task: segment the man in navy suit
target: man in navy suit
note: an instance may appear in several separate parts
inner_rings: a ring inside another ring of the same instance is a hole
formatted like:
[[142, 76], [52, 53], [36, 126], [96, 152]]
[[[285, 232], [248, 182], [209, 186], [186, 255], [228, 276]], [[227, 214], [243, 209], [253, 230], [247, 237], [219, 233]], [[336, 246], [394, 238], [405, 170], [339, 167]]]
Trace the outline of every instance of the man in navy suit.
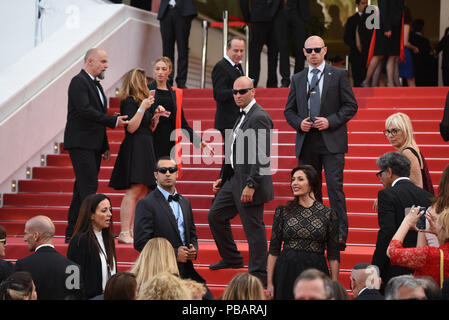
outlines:
[[34, 253], [22, 259], [17, 260], [15, 267], [15, 271], [25, 271], [30, 272], [36, 287], [37, 295], [39, 300], [53, 300], [82, 299], [82, 294], [81, 271], [79, 266], [55, 250], [52, 241], [55, 231], [55, 227], [51, 219], [45, 216], [35, 216], [26, 222], [24, 239], [28, 244], [29, 250]]
[[[348, 150], [347, 122], [356, 114], [358, 107], [346, 71], [326, 64], [324, 59], [327, 52], [323, 39], [317, 36], [311, 36], [306, 40], [303, 50], [310, 67], [293, 76], [290, 91], [284, 112], [287, 122], [297, 131], [295, 147], [299, 165], [308, 164], [313, 166], [321, 179], [323, 167], [325, 175], [330, 205], [337, 215], [339, 222], [339, 242], [341, 251], [345, 249], [348, 230], [348, 222], [346, 208], [345, 195], [343, 191], [343, 173], [345, 162], [345, 154]], [[315, 195], [316, 199], [322, 203], [322, 193], [320, 188], [319, 193]]]
[[100, 83], [97, 79], [104, 79], [104, 74], [108, 66], [108, 57], [105, 51], [94, 47], [86, 53], [84, 60], [84, 68], [71, 80], [68, 91], [68, 108], [67, 121], [64, 134], [64, 149], [68, 150], [75, 175], [75, 181], [73, 195], [68, 214], [68, 225], [66, 229], [66, 243], [71, 238], [81, 204], [85, 197], [90, 194], [96, 193], [98, 185], [98, 174], [102, 157], [106, 160], [110, 159], [109, 145], [106, 133], [106, 126], [112, 128], [125, 125], [127, 116], [107, 115], [107, 98]]
[[[198, 248], [198, 244], [195, 225], [191, 205], [189, 200], [178, 193], [175, 186], [178, 175], [178, 170], [176, 162], [168, 157], [164, 156], [157, 161], [155, 176], [157, 184], [157, 188], [143, 199], [138, 202], [135, 212], [134, 233], [134, 248], [140, 252], [149, 240], [156, 237], [161, 237], [167, 239], [173, 246], [177, 260], [181, 278], [189, 278], [198, 282], [205, 284], [206, 281], [197, 272], [194, 268], [192, 261], [197, 258]], [[212, 295], [206, 285], [207, 292], [204, 299], [211, 299]]]
[[[178, 55], [177, 66], [177, 71], [176, 82], [178, 88], [185, 88], [186, 86], [188, 67], [188, 49], [191, 24], [193, 18], [198, 14], [193, 0], [162, 0], [159, 9], [157, 18], [160, 22], [160, 28], [163, 50], [163, 56], [169, 57], [175, 65], [174, 56], [174, 47], [176, 42]], [[173, 85], [174, 67], [173, 71], [169, 78], [170, 85]]]

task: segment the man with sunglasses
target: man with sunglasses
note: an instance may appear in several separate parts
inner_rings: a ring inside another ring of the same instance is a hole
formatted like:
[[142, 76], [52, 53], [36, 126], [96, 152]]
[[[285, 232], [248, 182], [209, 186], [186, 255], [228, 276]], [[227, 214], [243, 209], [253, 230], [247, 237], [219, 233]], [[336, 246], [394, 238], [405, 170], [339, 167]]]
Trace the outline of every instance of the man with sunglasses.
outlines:
[[249, 273], [257, 277], [266, 285], [267, 242], [265, 226], [263, 220], [264, 204], [272, 200], [274, 196], [270, 165], [271, 130], [273, 129], [273, 123], [269, 114], [255, 101], [255, 91], [252, 81], [249, 77], [240, 77], [234, 83], [233, 88], [234, 100], [242, 112], [235, 124], [230, 139], [226, 139], [225, 158], [219, 178], [213, 185], [213, 190], [216, 196], [208, 215], [210, 228], [222, 260], [208, 267], [213, 270], [243, 267], [243, 259], [234, 241], [231, 229], [230, 220], [239, 213], [248, 242], [249, 252], [249, 260], [248, 269]]
[[[381, 292], [383, 293], [385, 286], [391, 278], [399, 275], [412, 273], [412, 271], [406, 268], [397, 266], [391, 266], [390, 261], [386, 253], [390, 242], [403, 220], [405, 216], [413, 205], [417, 206], [426, 207], [430, 207], [433, 195], [425, 190], [417, 186], [409, 179], [411, 166], [409, 159], [400, 152], [396, 151], [386, 153], [377, 159], [376, 163], [380, 170], [376, 175], [380, 180], [385, 189], [378, 191], [378, 222], [380, 229], [377, 236], [376, 247], [372, 259], [372, 264], [379, 267], [382, 280]], [[411, 229], [404, 238], [403, 247], [416, 247], [417, 243], [417, 232]]]
[[[175, 186], [178, 176], [178, 170], [176, 162], [168, 157], [164, 156], [157, 161], [156, 168], [154, 173], [157, 184], [157, 188], [143, 199], [138, 202], [135, 211], [134, 234], [134, 248], [140, 252], [149, 240], [156, 237], [162, 237], [168, 240], [172, 245], [174, 249], [178, 264], [179, 271], [181, 278], [189, 278], [198, 282], [205, 284], [206, 281], [197, 272], [194, 268], [192, 261], [196, 259], [198, 251], [198, 245], [196, 232], [191, 205], [189, 200], [178, 193]], [[212, 295], [206, 285], [207, 292], [204, 299], [213, 299]]]
[[[303, 51], [310, 67], [293, 76], [290, 91], [284, 112], [287, 122], [297, 131], [296, 142], [296, 155], [299, 165], [306, 164], [312, 165], [316, 170], [321, 180], [323, 166], [325, 174], [330, 205], [337, 215], [339, 220], [339, 241], [341, 250], [345, 249], [348, 230], [348, 222], [346, 208], [345, 195], [343, 191], [343, 173], [345, 161], [345, 154], [348, 150], [347, 122], [356, 114], [358, 107], [346, 71], [326, 64], [325, 57], [327, 50], [323, 40], [317, 36], [311, 36], [306, 40]], [[319, 194], [315, 194], [316, 200], [322, 202], [321, 187]]]

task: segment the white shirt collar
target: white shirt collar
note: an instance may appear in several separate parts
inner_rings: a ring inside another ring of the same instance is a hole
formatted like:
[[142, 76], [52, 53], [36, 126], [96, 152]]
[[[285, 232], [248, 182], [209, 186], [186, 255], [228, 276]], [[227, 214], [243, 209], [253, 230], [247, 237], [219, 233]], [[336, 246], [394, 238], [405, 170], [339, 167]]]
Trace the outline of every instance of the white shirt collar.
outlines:
[[54, 245], [50, 244], [43, 244], [39, 246], [37, 248], [36, 246], [35, 252], [41, 248], [43, 247], [47, 247], [46, 246], [54, 248]]
[[246, 113], [244, 114], [249, 114], [247, 113], [251, 110], [252, 106], [256, 103], [256, 100], [254, 99], [242, 110]]
[[411, 180], [407, 177], [400, 177], [398, 178], [393, 182], [391, 186], [393, 187], [398, 181], [403, 180]]
[[89, 75], [92, 80], [95, 80], [97, 78], [93, 76], [88, 72], [84, 69], [87, 74]]
[[[224, 57], [233, 67], [237, 64], [236, 63], [232, 61], [230, 57], [226, 54], [225, 53]], [[241, 62], [242, 61], [238, 62], [241, 63]]]

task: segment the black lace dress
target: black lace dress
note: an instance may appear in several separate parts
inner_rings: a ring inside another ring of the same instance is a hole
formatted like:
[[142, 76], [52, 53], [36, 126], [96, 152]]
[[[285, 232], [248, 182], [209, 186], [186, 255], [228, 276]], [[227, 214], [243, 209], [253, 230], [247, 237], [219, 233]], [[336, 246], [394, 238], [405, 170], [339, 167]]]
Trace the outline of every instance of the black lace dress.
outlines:
[[293, 288], [294, 282], [301, 272], [310, 268], [315, 268], [329, 274], [329, 270], [324, 255], [325, 250], [327, 250], [327, 260], [340, 260], [340, 253], [338, 245], [338, 221], [335, 212], [321, 203], [316, 201], [311, 207], [306, 208], [296, 203], [290, 203], [286, 206], [280, 206], [276, 208], [273, 223], [269, 252], [272, 256], [278, 256], [274, 269], [273, 277], [274, 295], [274, 299], [293, 299]]

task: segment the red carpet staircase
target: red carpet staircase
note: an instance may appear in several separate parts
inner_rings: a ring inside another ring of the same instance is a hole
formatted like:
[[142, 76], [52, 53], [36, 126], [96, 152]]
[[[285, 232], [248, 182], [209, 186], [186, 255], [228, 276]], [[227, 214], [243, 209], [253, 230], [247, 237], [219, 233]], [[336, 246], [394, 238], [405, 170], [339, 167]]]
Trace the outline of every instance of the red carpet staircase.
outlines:
[[[377, 216], [372, 207], [378, 191], [382, 187], [375, 175], [377, 168], [375, 162], [378, 156], [393, 149], [383, 135], [384, 121], [390, 114], [400, 111], [408, 114], [413, 121], [416, 139], [429, 165], [434, 185], [437, 186], [443, 169], [449, 162], [449, 144], [445, 144], [439, 134], [439, 123], [442, 117], [447, 88], [364, 88], [354, 90], [359, 104], [359, 110], [356, 116], [349, 124], [349, 152], [346, 156], [346, 161], [344, 181], [350, 229], [347, 250], [342, 252], [340, 281], [348, 290], [350, 269], [358, 262], [370, 262], [377, 235]], [[68, 208], [71, 200], [74, 176], [68, 154], [61, 149], [61, 154], [47, 154], [46, 166], [33, 168], [32, 179], [19, 181], [18, 193], [4, 194], [4, 206], [0, 210], [0, 224], [7, 228], [8, 238], [5, 259], [13, 261], [29, 254], [23, 238], [25, 221], [36, 214], [48, 215], [56, 224], [56, 248], [65, 255], [67, 247], [63, 240]], [[211, 190], [212, 182], [218, 177], [221, 160], [211, 164], [212, 159], [207, 157], [201, 158], [191, 145], [186, 145], [195, 154], [189, 165], [184, 163], [182, 179], [178, 182], [177, 189], [191, 200], [199, 239], [199, 256], [195, 263], [199, 272], [204, 276], [213, 293], [217, 297], [221, 295], [226, 285], [237, 272], [246, 272], [248, 269], [209, 271], [208, 265], [220, 259], [207, 222], [207, 215], [213, 196]], [[295, 133], [284, 119], [283, 112], [289, 89], [256, 89], [256, 99], [271, 115], [278, 133], [277, 149], [279, 155], [272, 158], [272, 164], [277, 163], [277, 171], [274, 176], [275, 199], [266, 205], [264, 219], [269, 240], [274, 211], [276, 207], [291, 198], [289, 186], [289, 172], [297, 163], [294, 154]], [[184, 93], [184, 111], [189, 122], [193, 126], [193, 120], [201, 120], [201, 131], [213, 128], [215, 105], [211, 89], [186, 89]], [[108, 187], [108, 183], [120, 144], [124, 136], [123, 129], [107, 130], [113, 157], [111, 161], [102, 163], [98, 193], [107, 193], [112, 199], [115, 232], [120, 233], [119, 210], [123, 194]], [[119, 271], [124, 271], [130, 268], [138, 255], [131, 245], [117, 244]], [[246, 267], [248, 261], [248, 246], [238, 215], [232, 222], [234, 235], [243, 254]], [[118, 112], [118, 99], [111, 99], [110, 112]], [[328, 206], [326, 186], [323, 185], [325, 202]], [[211, 141], [215, 147], [221, 147]]]

